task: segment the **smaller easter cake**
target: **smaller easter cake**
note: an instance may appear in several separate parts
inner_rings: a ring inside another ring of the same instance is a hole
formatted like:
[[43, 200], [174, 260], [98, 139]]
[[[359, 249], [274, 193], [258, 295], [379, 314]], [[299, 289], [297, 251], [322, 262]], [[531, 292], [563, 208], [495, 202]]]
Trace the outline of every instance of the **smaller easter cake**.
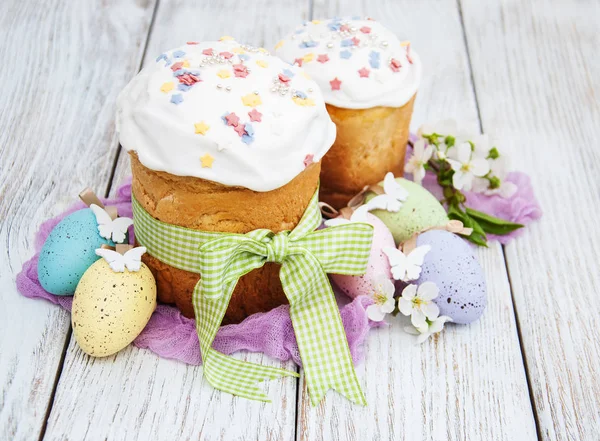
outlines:
[[[136, 240], [149, 251], [142, 258], [156, 278], [159, 301], [173, 303], [188, 317], [193, 317], [192, 292], [199, 279], [196, 257], [197, 250], [191, 238], [164, 237], [165, 243], [152, 244], [155, 225], [169, 225], [202, 232], [246, 233], [263, 228], [275, 233], [295, 229], [318, 188], [321, 160], [334, 141], [335, 127], [326, 110], [323, 97], [317, 84], [305, 76], [300, 68], [286, 63], [263, 49], [242, 45], [227, 36], [218, 41], [187, 44], [159, 55], [154, 62], [139, 73], [122, 92], [118, 101], [117, 125], [121, 144], [130, 153], [133, 176], [132, 186]], [[269, 260], [265, 265], [241, 277], [231, 300], [223, 323], [235, 323], [254, 313], [268, 310], [287, 302], [279, 277], [279, 264]]]
[[349, 18], [307, 22], [295, 29], [291, 34], [276, 45], [274, 53], [293, 65], [301, 66], [316, 82], [322, 90], [329, 114], [337, 127], [337, 137], [333, 147], [323, 160], [321, 175], [321, 199], [339, 209], [366, 185], [381, 181], [388, 170], [401, 177], [414, 100], [420, 83], [421, 75], [421, 62], [408, 41], [403, 41], [379, 23], [369, 18]]

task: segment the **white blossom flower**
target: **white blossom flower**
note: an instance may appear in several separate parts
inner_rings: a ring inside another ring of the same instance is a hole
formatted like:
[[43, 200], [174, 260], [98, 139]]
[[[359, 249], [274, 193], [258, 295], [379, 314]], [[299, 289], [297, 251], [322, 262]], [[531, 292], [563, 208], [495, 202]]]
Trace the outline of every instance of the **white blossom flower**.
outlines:
[[434, 319], [439, 316], [439, 308], [432, 300], [438, 296], [439, 292], [437, 285], [433, 282], [426, 282], [417, 287], [413, 284], [408, 285], [403, 291], [399, 301], [399, 310], [403, 315], [411, 317], [411, 322], [415, 328], [421, 328], [425, 326], [427, 318]]
[[432, 248], [428, 245], [423, 245], [412, 250], [408, 255], [396, 248], [390, 247], [385, 247], [381, 250], [388, 258], [391, 268], [392, 274], [395, 280], [401, 280], [405, 282], [418, 279], [421, 273], [421, 266], [423, 265], [424, 257]]
[[[455, 137], [455, 145], [465, 142], [474, 138], [477, 132], [474, 127], [459, 127], [455, 119], [445, 119], [432, 124], [424, 124], [418, 129], [417, 134], [420, 138], [426, 135], [436, 134], [443, 138], [450, 136]], [[437, 138], [441, 141], [444, 141], [444, 139]]]
[[409, 160], [405, 167], [405, 171], [413, 174], [413, 181], [419, 184], [421, 184], [426, 172], [424, 167], [428, 162], [432, 156], [433, 152], [433, 147], [429, 145], [426, 146], [425, 140], [420, 139], [414, 143], [413, 150], [413, 154]]
[[394, 283], [384, 274], [379, 274], [373, 279], [374, 292], [372, 293], [372, 297], [375, 303], [368, 306], [366, 310], [368, 318], [373, 321], [382, 321], [386, 314], [393, 312], [396, 304], [394, 299], [395, 289]]
[[371, 199], [367, 204], [369, 210], [377, 209], [381, 209], [393, 212], [398, 212], [402, 206], [402, 202], [406, 200], [408, 196], [408, 192], [396, 181], [393, 173], [388, 172], [384, 179], [384, 194], [378, 195]]
[[497, 194], [504, 198], [509, 198], [513, 196], [517, 190], [517, 186], [513, 183], [505, 180], [507, 173], [508, 161], [506, 156], [500, 156], [495, 159], [489, 158], [488, 162], [490, 166], [491, 176], [498, 178], [500, 181], [500, 186], [496, 188], [489, 188], [490, 184], [489, 179], [476, 177], [473, 180], [472, 191], [478, 193], [482, 193], [489, 196]]
[[439, 316], [433, 319], [427, 319], [426, 324], [422, 327], [417, 328], [413, 327], [405, 327], [404, 330], [408, 333], [414, 335], [418, 335], [417, 343], [420, 344], [427, 340], [430, 336], [443, 330], [445, 323], [453, 321], [450, 317], [446, 316]]
[[487, 160], [482, 158], [476, 157], [471, 150], [471, 145], [465, 142], [459, 145], [456, 152], [456, 159], [447, 159], [455, 173], [453, 176], [453, 186], [458, 190], [470, 190], [471, 188], [474, 177], [481, 177], [486, 175], [490, 170], [490, 166]]
[[352, 222], [358, 222], [369, 223], [366, 215], [368, 214], [369, 208], [367, 205], [362, 205], [355, 210], [352, 214], [349, 220], [342, 217], [338, 217], [333, 219], [329, 219], [324, 222], [327, 227], [331, 227], [346, 224]]

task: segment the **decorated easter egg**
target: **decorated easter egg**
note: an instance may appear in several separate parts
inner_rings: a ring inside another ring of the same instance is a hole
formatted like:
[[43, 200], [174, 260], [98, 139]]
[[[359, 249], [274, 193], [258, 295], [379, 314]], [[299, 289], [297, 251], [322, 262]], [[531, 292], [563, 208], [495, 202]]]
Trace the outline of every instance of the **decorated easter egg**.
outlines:
[[[431, 193], [421, 186], [403, 178], [396, 178], [395, 181], [403, 189], [406, 196], [402, 202], [400, 209], [396, 212], [383, 209], [372, 210], [371, 213], [383, 221], [391, 232], [396, 243], [399, 244], [409, 239], [412, 235], [430, 227], [444, 225], [449, 221], [445, 209]], [[367, 194], [366, 203], [370, 202], [376, 195], [371, 192]], [[383, 181], [380, 185], [384, 185]]]
[[432, 248], [425, 256], [419, 279], [415, 283], [419, 285], [428, 281], [434, 282], [439, 287], [439, 295], [434, 300], [440, 310], [440, 315], [450, 316], [454, 323], [467, 324], [479, 319], [487, 304], [486, 284], [483, 271], [467, 241], [452, 233], [441, 230], [432, 230], [419, 235], [417, 239], [417, 246], [428, 245]]
[[358, 276], [340, 275], [332, 274], [331, 277], [333, 281], [342, 292], [352, 298], [362, 295], [370, 295], [374, 290], [374, 281], [377, 275], [382, 274], [388, 277], [393, 281], [389, 262], [387, 257], [381, 250], [386, 247], [394, 247], [394, 240], [389, 230], [384, 223], [372, 214], [368, 213], [365, 220], [374, 227], [371, 249], [366, 274]]
[[113, 242], [101, 237], [98, 231], [98, 224], [96, 218], [91, 209], [87, 208], [75, 212], [64, 218], [51, 232], [41, 250], [38, 263], [38, 278], [43, 288], [50, 293], [57, 295], [73, 295], [79, 281], [86, 270], [100, 258], [95, 253], [95, 249], [99, 248], [104, 244], [113, 246]]
[[99, 259], [85, 272], [76, 289], [72, 306], [72, 321], [73, 333], [82, 350], [92, 356], [100, 357], [112, 355], [129, 345], [144, 329], [156, 307], [156, 285], [154, 277], [147, 266], [142, 262], [138, 271], [130, 271], [126, 269], [122, 272], [114, 272], [104, 259]]

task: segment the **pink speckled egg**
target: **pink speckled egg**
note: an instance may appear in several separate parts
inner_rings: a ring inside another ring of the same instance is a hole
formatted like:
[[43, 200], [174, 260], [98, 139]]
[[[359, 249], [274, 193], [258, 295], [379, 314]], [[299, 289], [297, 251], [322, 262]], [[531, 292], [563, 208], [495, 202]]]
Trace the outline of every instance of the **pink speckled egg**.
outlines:
[[395, 247], [394, 239], [391, 233], [384, 223], [378, 218], [368, 212], [367, 220], [374, 228], [372, 245], [366, 273], [360, 276], [336, 275], [332, 273], [331, 278], [340, 290], [342, 292], [351, 298], [355, 298], [359, 295], [370, 295], [374, 292], [373, 279], [379, 274], [384, 274], [393, 282], [390, 265], [387, 256], [381, 251], [385, 247]]

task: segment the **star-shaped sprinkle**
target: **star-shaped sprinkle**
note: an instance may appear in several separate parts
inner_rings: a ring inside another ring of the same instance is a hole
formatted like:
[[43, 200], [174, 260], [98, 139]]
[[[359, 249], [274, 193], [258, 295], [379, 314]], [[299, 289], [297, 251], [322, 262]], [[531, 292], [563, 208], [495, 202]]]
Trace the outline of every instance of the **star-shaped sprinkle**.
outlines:
[[346, 39], [341, 41], [341, 46], [344, 47], [350, 47], [354, 45], [354, 41], [353, 43], [352, 39]]
[[330, 60], [327, 54], [321, 54], [317, 57], [317, 61], [321, 63], [325, 63]]
[[266, 68], [268, 67], [268, 63], [264, 60], [257, 60], [256, 63], [259, 67]]
[[315, 106], [315, 103], [313, 99], [309, 98], [303, 98], [299, 96], [295, 96], [291, 99], [295, 102], [294, 103], [300, 106], [306, 106], [304, 107], [311, 106]]
[[303, 61], [308, 63], [309, 62], [313, 61], [314, 57], [314, 53], [307, 53], [309, 54], [305, 54], [303, 58]]
[[231, 73], [227, 70], [221, 70], [217, 72], [217, 76], [224, 79], [225, 78], [229, 78], [231, 75]]
[[275, 50], [277, 50], [281, 48], [284, 44], [284, 40], [280, 40], [275, 46]]
[[212, 168], [213, 163], [214, 161], [214, 157], [213, 157], [209, 154], [207, 153], [200, 158], [202, 168]]
[[230, 36], [225, 35], [227, 36], [222, 36], [219, 40], [219, 41], [223, 41], [234, 40], [234, 38]]
[[278, 78], [281, 83], [283, 83], [287, 85], [290, 81], [291, 80], [290, 77], [287, 76], [282, 73], [280, 73], [279, 75], [278, 73]]
[[351, 40], [354, 46], [358, 46], [360, 44], [360, 40], [356, 37], [353, 37]]
[[336, 76], [334, 79], [330, 81], [331, 89], [334, 90], [340, 90], [340, 87], [342, 83]]
[[246, 51], [241, 47], [237, 47], [232, 50], [234, 52], [232, 53], [238, 54], [242, 54]]
[[189, 85], [185, 85], [187, 84], [179, 83], [177, 89], [181, 91], [186, 92], [193, 86]]
[[246, 134], [246, 130], [244, 125], [242, 124], [238, 124], [234, 127], [234, 131], [241, 137]]
[[305, 167], [305, 168], [309, 166], [314, 163], [314, 154], [307, 154], [303, 162]]
[[180, 94], [172, 94], [170, 102], [177, 105], [179, 105], [182, 101], [183, 103], [183, 96]]
[[168, 56], [164, 53], [163, 53], [156, 58], [156, 62], [163, 60], [168, 63], [169, 61]]
[[183, 63], [183, 67], [188, 68], [190, 67], [190, 64], [188, 59], [185, 59]]
[[247, 54], [243, 53], [238, 55], [239, 59], [243, 61], [246, 61], [250, 59], [250, 56]]
[[377, 69], [380, 67], [380, 53], [376, 51], [371, 51], [369, 55], [369, 62], [372, 68]]
[[180, 58], [184, 57], [186, 53], [184, 51], [178, 50], [174, 52], [173, 53], [173, 57], [176, 58]]
[[317, 19], [311, 21], [313, 22], [311, 23], [315, 24], [319, 24], [322, 22], [319, 20], [315, 20]]
[[174, 86], [174, 83], [172, 82], [167, 82], [163, 83], [160, 89], [162, 93], [167, 93], [172, 90], [173, 90]]
[[172, 71], [175, 72], [179, 70], [183, 67], [183, 61], [182, 61], [174, 63], [171, 67]]
[[242, 97], [241, 96], [242, 101], [245, 106], [254, 107], [258, 106], [258, 105], [262, 104], [262, 101], [259, 95], [252, 93], [250, 93], [246, 95]]
[[219, 53], [220, 56], [226, 59], [229, 59], [233, 57], [233, 54], [229, 52], [225, 51]]
[[347, 32], [351, 30], [350, 29], [349, 25], [345, 24], [344, 24], [340, 26], [339, 30], [343, 32]]
[[224, 118], [226, 125], [231, 126], [237, 126], [239, 123], [239, 118], [234, 112], [227, 114]]
[[298, 46], [301, 48], [309, 48], [316, 47], [318, 44], [319, 43], [313, 40], [308, 40], [310, 41], [304, 41]]
[[360, 31], [365, 34], [369, 34], [371, 32], [371, 28], [367, 26], [364, 26], [360, 28]]
[[208, 126], [204, 121], [200, 121], [202, 122], [196, 123], [194, 125], [196, 135], [197, 134], [205, 135], [210, 128], [209, 124]]
[[298, 66], [302, 66], [304, 60], [302, 59], [304, 58], [297, 58], [294, 60], [294, 64], [297, 64]]
[[199, 44], [198, 42], [194, 41], [189, 41], [185, 44], [190, 45], [195, 45]]
[[245, 128], [245, 132], [246, 133], [241, 136], [242, 143], [243, 142], [246, 144], [251, 144], [254, 140], [254, 130], [251, 124], [247, 123], [244, 127]]
[[179, 81], [184, 84], [190, 86], [196, 83], [197, 82], [201, 81], [200, 78], [199, 78], [191, 73], [185, 73], [182, 75], [178, 76]]
[[208, 49], [204, 49], [202, 52], [203, 55], [212, 56], [213, 54], [213, 49], [211, 48], [206, 48]]
[[340, 52], [340, 57], [344, 59], [348, 59], [352, 56], [352, 52], [348, 50], [344, 50]]
[[282, 71], [284, 75], [290, 78], [292, 78], [296, 75], [295, 74], [292, 70], [288, 69], [283, 69], [283, 71]]
[[257, 109], [253, 109], [248, 113], [251, 122], [261, 122], [262, 120], [262, 115]]
[[395, 72], [399, 72], [400, 68], [402, 67], [400, 61], [396, 59], [392, 58], [390, 61], [390, 68]]
[[235, 77], [246, 78], [248, 74], [248, 71], [246, 66], [242, 64], [234, 64], [233, 67]]
[[364, 67], [360, 69], [359, 68], [358, 72], [361, 78], [368, 78], [370, 73], [370, 71]]

